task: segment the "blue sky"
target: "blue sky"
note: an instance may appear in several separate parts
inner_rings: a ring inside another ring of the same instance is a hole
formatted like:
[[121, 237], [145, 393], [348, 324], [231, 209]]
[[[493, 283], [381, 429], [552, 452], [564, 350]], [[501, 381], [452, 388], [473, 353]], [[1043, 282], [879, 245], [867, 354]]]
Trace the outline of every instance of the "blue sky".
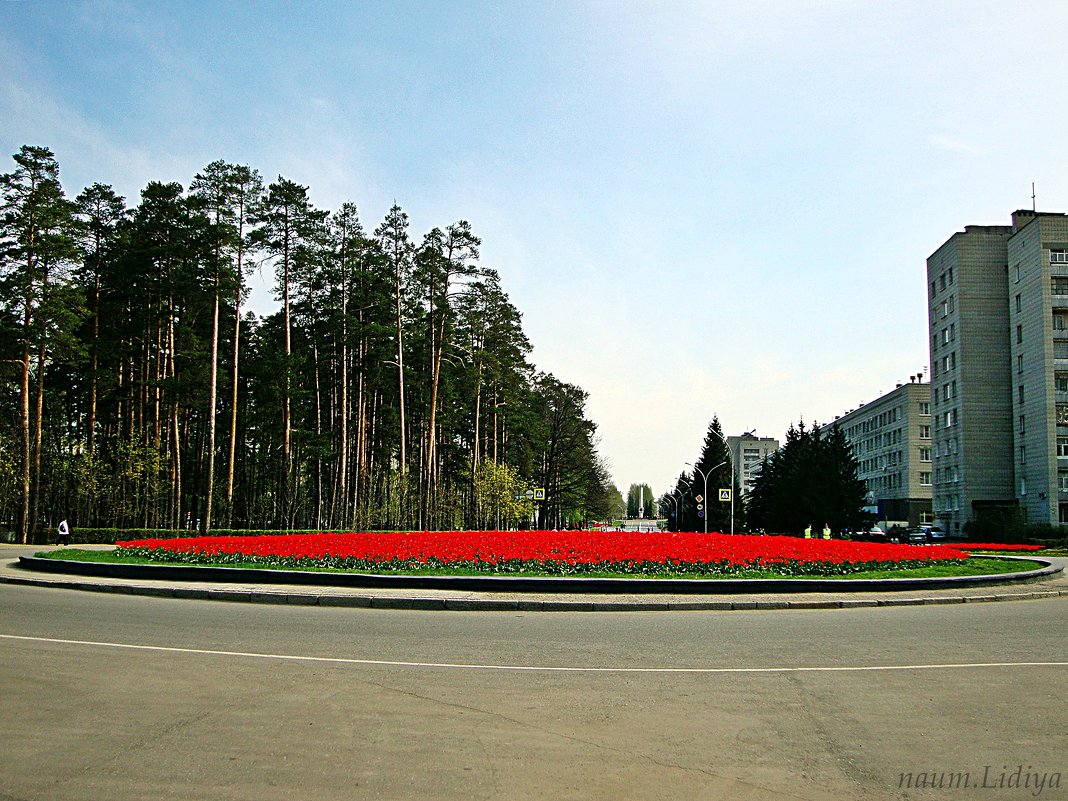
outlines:
[[[9, 155], [26, 143], [52, 147], [70, 195], [96, 180], [111, 183], [133, 203], [148, 180], [188, 181], [217, 157], [307, 184], [315, 203], [330, 210], [351, 199], [371, 230], [395, 200], [410, 214], [415, 235], [466, 218], [483, 239], [482, 263], [499, 271], [533, 341], [535, 365], [585, 389], [617, 485], [646, 481], [659, 494], [697, 454], [708, 421], [718, 413], [725, 430], [780, 437], [792, 421], [827, 421], [927, 367], [925, 258], [966, 223], [1005, 224], [1012, 210], [1030, 207], [1033, 181], [1039, 210], [1068, 211], [1068, 4], [1061, 2], [767, 2], [339, 2], [57, 2], [0, 0], [0, 148]], [[266, 280], [255, 302], [270, 308]]]

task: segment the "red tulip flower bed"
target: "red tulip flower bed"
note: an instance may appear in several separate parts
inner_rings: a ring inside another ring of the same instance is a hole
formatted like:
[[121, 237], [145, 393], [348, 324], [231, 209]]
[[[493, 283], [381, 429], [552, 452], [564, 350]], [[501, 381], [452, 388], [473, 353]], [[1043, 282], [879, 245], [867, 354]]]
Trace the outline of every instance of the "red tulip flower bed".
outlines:
[[991, 551], [1010, 552], [1014, 551], [1021, 552], [1027, 552], [1041, 550], [1046, 546], [1030, 544], [1009, 544], [987, 543], [961, 543], [956, 547], [966, 551]]
[[755, 572], [781, 576], [840, 575], [873, 570], [906, 569], [964, 560], [967, 555], [952, 547], [805, 539], [788, 537], [682, 533], [652, 533], [577, 531], [459, 531], [451, 532], [330, 533], [245, 537], [201, 537], [172, 540], [135, 540], [116, 543], [123, 554], [155, 561], [188, 564], [235, 565], [298, 569], [336, 569], [364, 572], [456, 571], [495, 574], [679, 576], [737, 576]]

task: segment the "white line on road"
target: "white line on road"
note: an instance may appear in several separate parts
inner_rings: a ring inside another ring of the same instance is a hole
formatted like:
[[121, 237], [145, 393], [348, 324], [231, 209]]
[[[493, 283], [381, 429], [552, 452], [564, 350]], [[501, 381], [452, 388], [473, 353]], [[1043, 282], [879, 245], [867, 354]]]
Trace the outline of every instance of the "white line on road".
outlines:
[[434, 669], [589, 673], [759, 674], [838, 672], [864, 672], [953, 669], [1048, 667], [1068, 667], [1068, 662], [1006, 662], [849, 666], [721, 667], [602, 667], [503, 665], [380, 660], [215, 650], [79, 640], [0, 634], [0, 639], [93, 647], [172, 653], [305, 662]]

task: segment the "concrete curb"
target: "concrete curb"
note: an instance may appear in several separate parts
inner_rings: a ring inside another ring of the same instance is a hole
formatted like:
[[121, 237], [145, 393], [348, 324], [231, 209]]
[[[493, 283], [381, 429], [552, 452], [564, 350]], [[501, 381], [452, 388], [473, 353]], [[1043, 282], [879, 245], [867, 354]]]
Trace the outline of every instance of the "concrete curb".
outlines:
[[344, 587], [366, 589], [449, 590], [498, 593], [542, 593], [569, 594], [732, 595], [878, 592], [941, 589], [965, 589], [982, 586], [1029, 583], [1044, 580], [1062, 571], [1062, 567], [1037, 557], [999, 557], [1043, 563], [1042, 569], [1016, 573], [955, 577], [886, 579], [868, 580], [804, 578], [792, 579], [677, 579], [483, 576], [422, 576], [277, 570], [179, 565], [132, 564], [88, 562], [19, 556], [19, 568], [40, 572], [134, 580], [243, 584], [259, 584]]

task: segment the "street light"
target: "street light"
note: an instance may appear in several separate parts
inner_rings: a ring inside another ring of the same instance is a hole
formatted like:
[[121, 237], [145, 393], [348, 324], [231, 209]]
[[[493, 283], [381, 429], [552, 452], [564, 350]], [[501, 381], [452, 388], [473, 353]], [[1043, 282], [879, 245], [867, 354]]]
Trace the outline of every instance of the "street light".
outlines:
[[664, 494], [665, 499], [669, 500], [673, 503], [675, 510], [674, 515], [677, 524], [678, 519], [679, 507], [678, 501], [670, 494]]
[[681, 532], [682, 518], [684, 511], [685, 493], [677, 488], [671, 491], [672, 496], [678, 496], [677, 510], [676, 523], [680, 532]]
[[[704, 482], [704, 498], [707, 505], [709, 499], [708, 492], [708, 477], [712, 472], [729, 463], [725, 461], [712, 468], [706, 473], [692, 463], [684, 463], [694, 468], [697, 472], [701, 474]], [[708, 534], [708, 514], [706, 509], [703, 517], [704, 521], [704, 533]], [[731, 520], [731, 529], [733, 534], [733, 503], [732, 501]]]
[[[732, 478], [730, 492], [730, 533], [734, 534], [734, 504], [733, 481], [733, 461], [729, 459], [728, 461], [724, 461], [712, 468], [706, 473], [696, 466], [691, 463], [685, 463], [692, 467], [702, 475], [704, 482], [704, 496], [707, 503], [708, 500], [708, 486], [707, 488], [708, 477], [711, 473], [723, 466], [730, 464]], [[704, 520], [705, 518], [705, 533], [707, 533], [707, 509]], [[728, 450], [728, 456], [730, 456], [729, 448]]]

